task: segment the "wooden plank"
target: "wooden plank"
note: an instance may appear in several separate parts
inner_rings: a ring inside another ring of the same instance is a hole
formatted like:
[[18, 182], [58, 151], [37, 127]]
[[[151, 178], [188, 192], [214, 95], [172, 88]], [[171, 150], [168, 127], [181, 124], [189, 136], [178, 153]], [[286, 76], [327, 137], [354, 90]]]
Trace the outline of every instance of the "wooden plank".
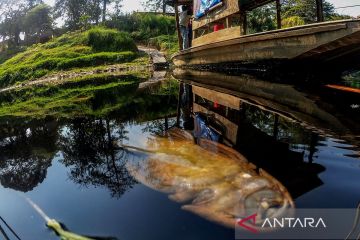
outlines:
[[239, 0], [239, 5], [241, 10], [245, 11], [249, 11], [262, 6], [270, 3], [276, 1], [274, 0]]
[[193, 20], [193, 30], [203, 27], [211, 23], [227, 17], [231, 15], [239, 12], [239, 5], [238, 0], [224, 0], [224, 3], [222, 7], [218, 9], [214, 10], [210, 12], [205, 16], [197, 20]]
[[206, 99], [210, 100], [210, 101], [219, 103], [219, 104], [236, 110], [240, 110], [240, 106], [241, 102], [239, 98], [234, 96], [218, 92], [204, 88], [196, 86], [192, 86], [193, 88], [193, 93]]
[[290, 28], [259, 33], [246, 35], [247, 36], [240, 36], [237, 38], [215, 42], [215, 44], [203, 44], [197, 47], [193, 47], [187, 51], [193, 52], [197, 51], [211, 48], [215, 48], [224, 45], [231, 45], [241, 43], [253, 42], [257, 42], [269, 40], [275, 40], [281, 38], [297, 37], [302, 36], [318, 33], [335, 31], [347, 28], [347, 22], [356, 22], [360, 25], [360, 20], [345, 20], [347, 21], [342, 21], [330, 23], [311, 24], [295, 27]]
[[241, 31], [240, 27], [231, 27], [233, 28], [228, 28], [220, 30], [216, 32], [213, 32], [197, 38], [192, 40], [192, 47], [194, 47], [206, 44], [222, 41], [232, 39], [240, 36], [240, 31]]

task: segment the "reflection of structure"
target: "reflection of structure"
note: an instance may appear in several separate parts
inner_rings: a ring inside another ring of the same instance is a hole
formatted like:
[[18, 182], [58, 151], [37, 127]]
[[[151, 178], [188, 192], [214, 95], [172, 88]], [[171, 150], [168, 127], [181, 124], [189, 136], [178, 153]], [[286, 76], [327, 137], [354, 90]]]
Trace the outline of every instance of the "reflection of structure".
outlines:
[[[265, 81], [258, 77], [252, 75], [242, 74], [238, 76], [234, 76], [209, 72], [177, 69], [174, 73], [174, 77], [182, 81], [229, 94], [238, 97], [243, 101], [251, 105], [255, 105], [288, 119], [292, 121], [300, 122], [308, 127], [317, 129], [321, 132], [326, 132], [340, 137], [352, 144], [359, 146], [360, 144], [359, 139], [355, 137], [360, 135], [360, 126], [358, 123], [360, 120], [360, 115], [358, 109], [352, 109], [351, 105], [358, 100], [359, 95], [357, 94], [329, 88], [325, 86], [311, 86], [307, 89], [305, 85], [301, 91], [290, 83], [292, 79], [285, 79], [288, 84], [284, 84]], [[337, 101], [340, 97], [341, 101]]]
[[[318, 142], [320, 138], [317, 134], [305, 129], [290, 119], [270, 111], [265, 110], [261, 105], [249, 104], [245, 102], [240, 98], [196, 86], [192, 86], [193, 113], [200, 112], [208, 130], [220, 135], [219, 141], [231, 146], [243, 154], [253, 163], [259, 168], [263, 168], [286, 185], [293, 198], [299, 196], [322, 184], [322, 181], [318, 178], [318, 174], [326, 169], [323, 167], [313, 162]], [[304, 160], [304, 153], [307, 153], [309, 161]], [[199, 128], [195, 122], [195, 128]]]
[[53, 121], [47, 122], [42, 121], [38, 122], [37, 121], [29, 123], [15, 125], [9, 124], [5, 126], [1, 126], [0, 133], [0, 180], [2, 186], [11, 188], [19, 191], [26, 192], [30, 191], [44, 180], [47, 173], [47, 169], [51, 166], [51, 162], [56, 152], [56, 143], [58, 138], [57, 127], [57, 123]]

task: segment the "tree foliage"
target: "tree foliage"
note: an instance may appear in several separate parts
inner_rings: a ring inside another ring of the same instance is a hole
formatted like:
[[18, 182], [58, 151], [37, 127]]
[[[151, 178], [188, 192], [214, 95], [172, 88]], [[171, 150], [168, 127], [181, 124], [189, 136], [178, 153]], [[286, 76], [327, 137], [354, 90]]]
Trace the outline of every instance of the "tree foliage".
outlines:
[[[314, 0], [284, 0], [284, 2], [282, 6], [283, 18], [287, 18], [296, 16], [302, 18], [305, 24], [317, 22], [317, 8], [316, 1]], [[323, 1], [323, 7], [325, 20], [331, 20], [332, 16], [335, 15], [335, 9], [333, 5], [327, 1]]]
[[26, 34], [25, 40], [29, 43], [35, 43], [44, 42], [51, 39], [53, 27], [53, 20], [51, 16], [51, 9], [48, 5], [44, 4], [40, 4], [32, 9], [25, 15], [23, 28]]
[[160, 12], [165, 13], [166, 11], [166, 0], [145, 0], [143, 4], [146, 8], [147, 10], [155, 12]]

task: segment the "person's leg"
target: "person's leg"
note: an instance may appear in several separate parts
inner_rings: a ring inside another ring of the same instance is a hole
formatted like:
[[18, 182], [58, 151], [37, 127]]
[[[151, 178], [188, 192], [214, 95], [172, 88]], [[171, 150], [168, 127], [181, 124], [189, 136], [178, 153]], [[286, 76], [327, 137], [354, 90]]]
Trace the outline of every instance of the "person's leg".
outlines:
[[190, 48], [189, 47], [189, 30], [186, 26], [185, 30], [185, 34], [184, 49]]
[[182, 37], [183, 42], [182, 46], [182, 50], [187, 49], [189, 46], [188, 32], [188, 28], [184, 26], [180, 26], [181, 37]]

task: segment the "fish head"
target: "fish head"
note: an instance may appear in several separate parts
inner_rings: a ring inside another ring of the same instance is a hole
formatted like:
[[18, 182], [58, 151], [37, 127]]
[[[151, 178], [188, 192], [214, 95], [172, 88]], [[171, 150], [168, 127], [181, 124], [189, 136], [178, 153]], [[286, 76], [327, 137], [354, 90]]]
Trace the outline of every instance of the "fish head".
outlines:
[[[247, 195], [243, 201], [244, 207], [243, 209], [239, 208], [236, 212], [239, 217], [250, 216], [256, 213], [256, 225], [262, 225], [266, 219], [280, 218], [285, 217], [292, 217], [294, 214], [294, 205], [292, 200], [290, 196], [286, 193], [275, 187], [271, 188], [265, 187], [254, 191]], [[266, 229], [261, 229], [262, 231], [266, 231]]]

